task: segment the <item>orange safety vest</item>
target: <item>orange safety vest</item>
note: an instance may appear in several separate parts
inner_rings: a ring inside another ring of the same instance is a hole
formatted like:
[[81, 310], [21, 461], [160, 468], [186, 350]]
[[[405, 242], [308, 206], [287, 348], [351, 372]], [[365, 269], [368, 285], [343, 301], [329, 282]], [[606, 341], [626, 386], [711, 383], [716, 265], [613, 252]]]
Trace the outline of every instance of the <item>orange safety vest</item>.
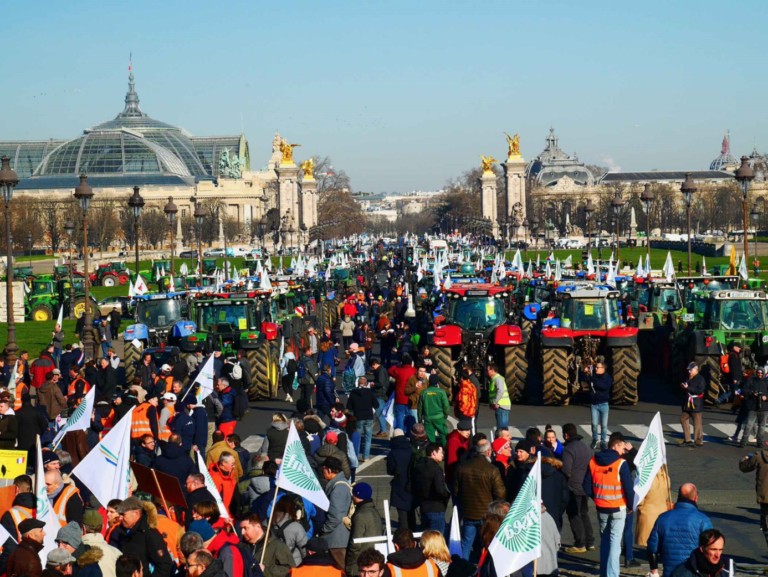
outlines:
[[597, 508], [610, 509], [625, 507], [627, 506], [627, 502], [622, 490], [622, 486], [620, 476], [620, 469], [626, 460], [620, 459], [606, 466], [602, 466], [598, 465], [594, 456], [589, 463], [589, 468], [593, 484], [593, 499]]
[[83, 395], [85, 395], [90, 391], [91, 385], [82, 377], [78, 377], [70, 383], [67, 392], [67, 397], [73, 396], [77, 393], [76, 389], [78, 382], [84, 383], [83, 388]]
[[180, 525], [166, 516], [162, 515], [157, 515], [157, 529], [165, 541], [167, 548], [175, 564], [179, 564], [182, 557], [180, 546], [180, 535], [184, 533]]
[[155, 381], [155, 385], [164, 380], [165, 382], [165, 392], [171, 392], [172, 388], [173, 381], [173, 377], [171, 376], [164, 377], [161, 375], [156, 377]]
[[114, 425], [115, 413], [114, 409], [111, 409], [107, 416], [100, 419], [102, 430], [99, 434], [100, 441], [112, 429]]
[[132, 414], [131, 431], [131, 439], [138, 439], [145, 435], [153, 435], [148, 416], [149, 408], [153, 406], [148, 402], [144, 402], [135, 408]]
[[53, 508], [54, 514], [58, 520], [61, 528], [62, 527], [66, 526], [68, 522], [66, 518], [66, 508], [69, 500], [77, 494], [77, 498], [81, 498], [79, 490], [74, 486], [70, 484], [64, 484], [64, 487], [54, 503]]
[[27, 394], [29, 394], [29, 388], [25, 383], [20, 383], [15, 387], [14, 398], [14, 411], [20, 410], [22, 406], [22, 397]]
[[418, 567], [411, 569], [404, 569], [390, 563], [386, 563], [392, 577], [440, 577], [441, 573], [435, 562], [430, 559], [426, 559], [424, 563]]
[[35, 510], [29, 508], [18, 506], [13, 506], [9, 512], [15, 525], [17, 534], [16, 539], [18, 544], [21, 540], [21, 535], [18, 529], [20, 523], [25, 520], [33, 518], [35, 514]]
[[289, 574], [290, 577], [341, 577], [345, 574], [342, 571], [331, 565], [313, 565], [301, 566], [291, 568]]
[[160, 440], [167, 441], [172, 433], [170, 428], [170, 424], [175, 416], [175, 407], [172, 405], [164, 407], [167, 408], [170, 414], [168, 419], [167, 419], [163, 428], [159, 433]]

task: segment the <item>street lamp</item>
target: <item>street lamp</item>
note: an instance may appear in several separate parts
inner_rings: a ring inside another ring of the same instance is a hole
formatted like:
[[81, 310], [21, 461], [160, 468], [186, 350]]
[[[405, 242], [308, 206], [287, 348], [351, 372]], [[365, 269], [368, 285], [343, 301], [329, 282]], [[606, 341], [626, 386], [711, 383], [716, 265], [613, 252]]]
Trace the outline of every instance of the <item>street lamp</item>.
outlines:
[[620, 218], [622, 209], [626, 202], [620, 196], [618, 192], [611, 201], [611, 207], [614, 214], [616, 229], [616, 250], [617, 270], [620, 270], [621, 266], [620, 253], [620, 240], [619, 236], [620, 232]]
[[135, 256], [136, 278], [138, 278], [139, 270], [139, 224], [141, 215], [145, 202], [139, 193], [140, 188], [136, 185], [133, 189], [133, 195], [128, 200], [128, 205], [132, 210], [134, 218], [135, 251]]
[[588, 249], [590, 252], [592, 247], [591, 224], [591, 216], [597, 208], [594, 205], [593, 201], [591, 198], [587, 200], [584, 210], [585, 210], [585, 216], [588, 239]]
[[202, 229], [205, 220], [209, 215], [208, 211], [200, 202], [196, 202], [194, 216], [197, 228], [198, 260], [198, 275], [201, 288], [203, 286], [202, 277], [203, 272], [202, 251], [201, 237]]
[[7, 258], [6, 263], [6, 287], [7, 309], [7, 344], [5, 349], [6, 361], [9, 366], [15, 366], [17, 351], [14, 316], [13, 311], [13, 281], [14, 283], [12, 240], [10, 218], [10, 205], [14, 190], [19, 181], [17, 174], [10, 166], [10, 160], [8, 156], [3, 156], [1, 160], [0, 175], [0, 187], [5, 205], [5, 218]]
[[32, 245], [33, 239], [31, 231], [29, 231], [27, 235], [27, 240], [29, 264], [30, 268], [32, 267]]
[[691, 217], [690, 212], [694, 194], [698, 191], [691, 177], [691, 173], [686, 173], [686, 177], [681, 186], [681, 193], [683, 194], [686, 206], [687, 220], [687, 241], [688, 259], [687, 263], [688, 267], [688, 275], [691, 275]]
[[645, 208], [646, 216], [646, 241], [648, 258], [650, 259], [650, 250], [651, 252], [650, 239], [651, 232], [650, 225], [650, 220], [651, 206], [655, 198], [655, 194], [651, 191], [649, 183], [646, 183], [640, 198]]
[[94, 195], [94, 191], [87, 181], [87, 175], [81, 173], [79, 185], [75, 188], [74, 197], [80, 203], [82, 211], [83, 235], [84, 280], [85, 298], [85, 304], [82, 340], [86, 356], [89, 358], [95, 356], [94, 347], [93, 322], [90, 300], [90, 291], [89, 262], [88, 255], [89, 251], [88, 240], [88, 228], [87, 213]]
[[265, 214], [257, 223], [257, 230], [259, 237], [262, 249], [263, 254], [266, 254], [266, 239], [265, 239], [269, 224], [269, 220], [267, 218]]
[[757, 250], [757, 234], [758, 222], [761, 216], [761, 212], [758, 208], [757, 203], [755, 203], [750, 213], [751, 218], [754, 223], [755, 232], [754, 233], [754, 246], [753, 267], [755, 271], [755, 275], [759, 274], [759, 264]]
[[69, 260], [69, 279], [70, 289], [69, 287], [70, 295], [70, 309], [73, 313], [74, 301], [74, 281], [72, 257], [72, 240], [75, 228], [75, 223], [71, 220], [67, 220], [64, 224], [64, 230], [68, 238]]
[[748, 235], [747, 231], [748, 225], [748, 216], [747, 199], [751, 181], [754, 179], [754, 173], [748, 162], [749, 160], [747, 156], [741, 156], [741, 166], [735, 172], [735, 178], [740, 184], [742, 192], [743, 226], [744, 237], [743, 241], [744, 247], [744, 256], [745, 262], [748, 262]]
[[[173, 279], [175, 248], [175, 226], [178, 210], [177, 206], [173, 202], [173, 198], [168, 196], [168, 202], [164, 207], [163, 211], [168, 221], [171, 232], [171, 276]], [[171, 290], [175, 290], [175, 286], [171, 286]]]

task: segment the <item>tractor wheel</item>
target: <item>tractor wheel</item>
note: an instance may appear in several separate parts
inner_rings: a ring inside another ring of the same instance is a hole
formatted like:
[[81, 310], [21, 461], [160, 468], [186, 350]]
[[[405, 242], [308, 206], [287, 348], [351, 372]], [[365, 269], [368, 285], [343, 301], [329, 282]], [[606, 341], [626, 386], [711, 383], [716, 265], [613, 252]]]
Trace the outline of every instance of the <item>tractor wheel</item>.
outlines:
[[542, 352], [542, 372], [543, 394], [543, 401], [545, 405], [568, 405], [570, 401], [568, 382], [568, 351], [564, 348], [544, 348]]
[[520, 326], [523, 333], [527, 333], [528, 335], [532, 334], [535, 322], [523, 317], [522, 315], [521, 319]]
[[[78, 319], [84, 315], [85, 311], [85, 297], [77, 297], [74, 302], [71, 313], [74, 317], [74, 318]], [[93, 306], [92, 309], [93, 312]]]
[[136, 366], [142, 357], [141, 349], [136, 347], [131, 341], [125, 341], [124, 346], [123, 359], [126, 379], [126, 383], [129, 387], [133, 382], [134, 377], [136, 373]]
[[113, 287], [117, 284], [118, 280], [117, 278], [111, 275], [105, 275], [101, 280], [101, 285], [105, 287]]
[[613, 348], [611, 351], [613, 380], [614, 381], [612, 393], [611, 403], [615, 405], [635, 405], [638, 401], [638, 379], [640, 374], [641, 366], [639, 347], [635, 345], [630, 347]]
[[699, 365], [699, 372], [703, 377], [707, 383], [707, 388], [704, 394], [704, 400], [707, 405], [715, 405], [721, 392], [721, 371], [718, 357], [709, 355], [698, 355], [693, 359]]
[[129, 275], [125, 273], [121, 273], [118, 278], [119, 284], [122, 286], [126, 285], [129, 281], [130, 279]]
[[273, 399], [277, 397], [279, 370], [279, 364], [270, 342], [264, 341], [257, 349], [249, 349], [247, 352], [247, 357], [251, 365], [252, 377], [252, 381], [248, 390], [248, 395], [250, 400], [268, 399]]
[[453, 362], [450, 348], [444, 347], [431, 347], [430, 353], [433, 359], [434, 366], [437, 371], [438, 382], [440, 387], [447, 392], [450, 399], [453, 388], [454, 376], [455, 369]]
[[31, 315], [31, 321], [42, 321], [44, 322], [51, 321], [53, 317], [53, 312], [52, 308], [48, 305], [44, 304], [37, 304], [32, 308]]
[[528, 360], [526, 357], [525, 346], [509, 346], [504, 348], [504, 373], [508, 391], [511, 402], [516, 403], [521, 402], [524, 395], [528, 371]]

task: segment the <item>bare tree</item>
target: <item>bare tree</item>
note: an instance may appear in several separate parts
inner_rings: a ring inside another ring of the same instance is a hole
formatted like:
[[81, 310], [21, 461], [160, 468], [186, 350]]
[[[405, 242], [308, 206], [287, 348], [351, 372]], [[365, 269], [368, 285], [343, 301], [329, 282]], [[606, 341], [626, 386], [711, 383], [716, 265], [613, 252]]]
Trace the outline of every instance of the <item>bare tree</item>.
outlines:
[[162, 246], [169, 233], [169, 225], [166, 217], [161, 211], [153, 207], [149, 210], [144, 210], [141, 217], [140, 237], [155, 250], [158, 246]]

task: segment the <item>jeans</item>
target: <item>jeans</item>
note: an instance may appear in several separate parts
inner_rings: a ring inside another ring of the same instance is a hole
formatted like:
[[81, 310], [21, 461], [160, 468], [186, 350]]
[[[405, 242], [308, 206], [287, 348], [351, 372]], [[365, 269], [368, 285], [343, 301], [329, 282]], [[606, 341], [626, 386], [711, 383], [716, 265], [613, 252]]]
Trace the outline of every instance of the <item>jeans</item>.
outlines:
[[588, 547], [594, 545], [594, 537], [591, 524], [588, 513], [589, 509], [589, 498], [585, 495], [576, 495], [571, 492], [566, 510], [569, 520], [572, 533], [574, 537], [574, 546], [578, 547], [583, 546]]
[[[56, 368], [59, 368], [60, 364], [60, 361], [62, 353], [62, 349], [60, 349], [54, 348], [53, 353], [53, 357], [54, 363]], [[103, 355], [106, 356], [106, 353]]]
[[508, 427], [510, 409], [504, 409], [499, 407], [495, 411], [496, 429], [507, 429]]
[[626, 508], [615, 512], [602, 512], [598, 511], [598, 517], [601, 537], [600, 548], [600, 577], [619, 577], [621, 548], [625, 521], [626, 519]]
[[388, 424], [385, 417], [384, 413], [384, 409], [386, 405], [386, 400], [378, 397], [376, 399], [378, 406], [375, 413], [375, 418], [377, 419], [379, 426], [379, 432], [387, 432], [388, 428]]
[[598, 423], [600, 427], [600, 440], [603, 444], [607, 444], [609, 404], [606, 401], [605, 403], [593, 404], [591, 406], [591, 424], [592, 440], [595, 444], [598, 440]]
[[[475, 548], [477, 550], [475, 546], [479, 544], [479, 532], [482, 525], [482, 520], [475, 520], [463, 519], [462, 524], [462, 536], [461, 541], [462, 553], [462, 557], [467, 560], [470, 560], [470, 556]], [[474, 558], [479, 558], [476, 554]]]
[[744, 431], [740, 441], [740, 446], [747, 446], [752, 429], [756, 422], [757, 424], [756, 440], [758, 448], [763, 448], [763, 441], [767, 415], [765, 411], [754, 411], [750, 410], [747, 415]]
[[101, 344], [102, 356], [107, 358], [108, 354], [107, 353], [109, 348], [111, 347], [111, 343], [105, 342], [107, 341], [102, 341]]
[[418, 410], [409, 408], [405, 420], [405, 426], [408, 428], [403, 430], [406, 434], [410, 430], [412, 426], [418, 422]]
[[373, 419], [357, 420], [357, 428], [360, 433], [360, 436], [362, 448], [362, 453], [361, 457], [366, 460], [370, 457], [370, 452], [373, 429]]
[[394, 404], [394, 428], [403, 430], [405, 433], [405, 418], [409, 411], [409, 406], [400, 404]]
[[445, 517], [445, 512], [424, 512], [422, 509], [421, 513], [422, 525], [424, 530], [430, 529], [435, 530], [444, 535], [446, 526]]

